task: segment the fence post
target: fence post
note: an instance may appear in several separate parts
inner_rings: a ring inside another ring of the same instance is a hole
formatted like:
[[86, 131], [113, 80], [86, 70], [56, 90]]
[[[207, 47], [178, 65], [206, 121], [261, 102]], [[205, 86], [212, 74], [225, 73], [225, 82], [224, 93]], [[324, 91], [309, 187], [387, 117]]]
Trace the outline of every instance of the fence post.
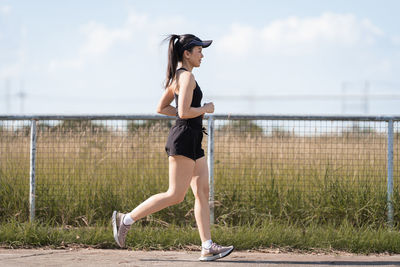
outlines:
[[31, 119], [31, 128], [30, 149], [30, 192], [29, 196], [30, 208], [30, 222], [33, 222], [35, 218], [35, 186], [36, 188], [35, 181], [35, 171], [36, 151], [36, 141], [37, 137], [36, 132], [36, 123], [37, 123], [35, 119]]
[[387, 147], [388, 145], [387, 152], [387, 194], [388, 216], [388, 224], [391, 228], [393, 225], [393, 205], [392, 201], [393, 191], [393, 121], [391, 118], [388, 122], [388, 134]]
[[210, 218], [210, 223], [214, 225], [214, 119], [212, 115], [211, 114], [208, 118], [208, 157], [207, 162], [208, 160], [209, 174], [209, 198]]

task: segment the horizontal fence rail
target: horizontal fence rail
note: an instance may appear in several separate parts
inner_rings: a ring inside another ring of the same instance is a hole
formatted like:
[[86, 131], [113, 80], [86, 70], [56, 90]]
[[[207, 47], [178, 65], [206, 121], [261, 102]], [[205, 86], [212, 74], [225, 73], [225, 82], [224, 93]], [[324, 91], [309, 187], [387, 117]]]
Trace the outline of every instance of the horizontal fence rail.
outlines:
[[[396, 121], [400, 121], [400, 116], [361, 116], [357, 115], [353, 116], [343, 115], [249, 115], [225, 114], [209, 115], [205, 114], [204, 119], [212, 117], [216, 120], [220, 119], [249, 120], [327, 120], [350, 121], [387, 121], [391, 120]], [[140, 120], [169, 119], [174, 119], [174, 117], [169, 117], [161, 115], [110, 115], [0, 115], [0, 120], [72, 120]]]
[[[338, 116], [244, 115], [205, 115], [208, 134], [203, 140], [203, 147], [206, 152], [209, 168], [211, 222], [234, 225], [272, 220], [276, 220], [306, 224], [315, 221], [319, 223], [339, 223], [344, 219], [355, 225], [399, 225], [399, 181], [400, 177], [399, 162], [400, 116]], [[168, 161], [164, 148], [170, 127], [174, 124], [174, 118], [155, 115], [52, 115], [14, 116], [0, 115], [0, 222], [12, 217], [19, 220], [36, 219], [74, 225], [90, 225], [99, 221], [107, 221], [113, 209], [129, 211], [151, 195], [168, 189]], [[189, 222], [194, 224], [193, 203], [193, 194], [188, 194], [183, 203], [166, 209], [150, 216], [142, 223], [160, 224]]]

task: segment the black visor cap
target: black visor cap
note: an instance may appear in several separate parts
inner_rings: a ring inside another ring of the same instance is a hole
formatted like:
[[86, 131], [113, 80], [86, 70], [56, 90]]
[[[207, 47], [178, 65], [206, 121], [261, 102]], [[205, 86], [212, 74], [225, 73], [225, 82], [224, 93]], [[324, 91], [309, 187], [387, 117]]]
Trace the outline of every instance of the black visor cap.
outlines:
[[199, 39], [194, 39], [190, 41], [190, 42], [183, 46], [183, 49], [186, 50], [191, 48], [195, 46], [203, 46], [201, 47], [206, 48], [210, 46], [212, 42], [212, 40], [207, 40], [203, 41]]

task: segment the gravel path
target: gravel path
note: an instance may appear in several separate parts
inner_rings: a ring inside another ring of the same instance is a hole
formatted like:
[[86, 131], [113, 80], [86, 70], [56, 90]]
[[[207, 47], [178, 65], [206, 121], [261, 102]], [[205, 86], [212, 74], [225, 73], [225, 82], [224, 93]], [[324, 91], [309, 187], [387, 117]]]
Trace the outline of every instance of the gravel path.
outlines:
[[223, 259], [213, 262], [204, 263], [197, 260], [199, 256], [199, 252], [193, 251], [140, 251], [82, 248], [76, 249], [0, 249], [0, 266], [99, 266], [172, 266], [176, 267], [181, 266], [246, 266], [400, 266], [400, 255], [373, 255], [331, 254], [308, 254], [260, 252], [234, 251], [231, 255]]

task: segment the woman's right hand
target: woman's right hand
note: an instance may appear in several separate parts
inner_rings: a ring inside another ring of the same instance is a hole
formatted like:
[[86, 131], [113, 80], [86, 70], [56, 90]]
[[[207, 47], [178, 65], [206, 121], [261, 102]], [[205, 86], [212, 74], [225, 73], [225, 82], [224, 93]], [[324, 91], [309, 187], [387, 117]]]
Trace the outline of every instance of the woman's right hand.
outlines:
[[209, 102], [211, 103], [206, 103], [202, 106], [205, 108], [205, 113], [214, 113], [214, 106], [213, 102]]

